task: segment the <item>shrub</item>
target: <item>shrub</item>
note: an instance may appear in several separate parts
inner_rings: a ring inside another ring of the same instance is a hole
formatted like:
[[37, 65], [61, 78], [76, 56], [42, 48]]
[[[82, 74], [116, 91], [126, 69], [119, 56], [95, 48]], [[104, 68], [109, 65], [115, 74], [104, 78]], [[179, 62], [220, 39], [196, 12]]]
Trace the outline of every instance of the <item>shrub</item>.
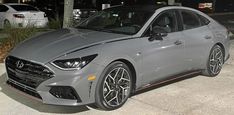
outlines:
[[3, 62], [3, 58], [4, 60], [5, 58], [11, 49], [13, 48], [19, 43], [29, 38], [35, 34], [36, 34], [37, 30], [36, 28], [32, 27], [29, 27], [25, 28], [5, 28], [3, 31], [2, 29], [3, 33], [7, 34], [7, 38], [6, 38], [2, 40], [1, 39], [0, 48], [0, 62]]
[[48, 24], [48, 28], [51, 29], [59, 29], [63, 26], [60, 25], [62, 25], [60, 20], [53, 19], [49, 21]]

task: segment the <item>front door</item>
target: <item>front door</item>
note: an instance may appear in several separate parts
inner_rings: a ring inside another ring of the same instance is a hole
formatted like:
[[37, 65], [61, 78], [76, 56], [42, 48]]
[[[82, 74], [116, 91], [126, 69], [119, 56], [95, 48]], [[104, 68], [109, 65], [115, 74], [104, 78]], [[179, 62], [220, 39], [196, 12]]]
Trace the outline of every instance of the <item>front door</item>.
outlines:
[[144, 84], [148, 84], [148, 83], [164, 79], [169, 76], [179, 73], [185, 70], [184, 59], [184, 41], [182, 36], [182, 32], [178, 31], [178, 26], [176, 16], [176, 12], [172, 11], [168, 10], [170, 11], [165, 11], [158, 16], [156, 18], [154, 22], [150, 25], [151, 31], [157, 31], [159, 30], [165, 32], [167, 35], [161, 38], [164, 38], [161, 40], [149, 40], [150, 36], [153, 36], [149, 34], [145, 36], [142, 40], [143, 44], [144, 44], [143, 48], [144, 48], [142, 53], [144, 57], [142, 63], [143, 63], [142, 68], [142, 80]]

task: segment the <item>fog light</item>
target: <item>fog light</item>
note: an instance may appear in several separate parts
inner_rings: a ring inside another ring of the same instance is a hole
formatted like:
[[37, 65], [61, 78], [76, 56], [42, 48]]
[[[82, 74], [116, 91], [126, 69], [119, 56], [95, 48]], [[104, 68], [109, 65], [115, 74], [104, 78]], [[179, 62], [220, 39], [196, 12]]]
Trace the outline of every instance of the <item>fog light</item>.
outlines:
[[54, 86], [53, 88], [52, 86], [49, 92], [54, 96], [57, 98], [65, 99], [78, 100], [76, 101], [81, 102], [80, 98], [73, 88], [69, 86]]

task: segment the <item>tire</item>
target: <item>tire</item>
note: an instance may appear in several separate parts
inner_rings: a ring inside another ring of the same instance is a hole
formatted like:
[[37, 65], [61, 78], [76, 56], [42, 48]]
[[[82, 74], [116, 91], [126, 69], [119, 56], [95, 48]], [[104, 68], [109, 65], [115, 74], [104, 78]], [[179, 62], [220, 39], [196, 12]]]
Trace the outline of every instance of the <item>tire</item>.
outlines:
[[122, 106], [126, 102], [130, 95], [132, 90], [132, 76], [131, 72], [129, 68], [125, 63], [118, 61], [117, 61], [108, 65], [103, 72], [98, 82], [95, 96], [96, 102], [97, 107], [104, 110], [112, 110], [117, 109]]
[[7, 20], [5, 20], [4, 23], [4, 28], [10, 28], [11, 26], [10, 22]]
[[217, 76], [220, 72], [224, 63], [224, 53], [222, 47], [218, 46], [220, 45], [217, 45], [213, 46], [210, 52], [209, 57], [207, 61], [206, 69], [202, 72], [203, 74], [204, 75], [209, 77], [213, 77]]

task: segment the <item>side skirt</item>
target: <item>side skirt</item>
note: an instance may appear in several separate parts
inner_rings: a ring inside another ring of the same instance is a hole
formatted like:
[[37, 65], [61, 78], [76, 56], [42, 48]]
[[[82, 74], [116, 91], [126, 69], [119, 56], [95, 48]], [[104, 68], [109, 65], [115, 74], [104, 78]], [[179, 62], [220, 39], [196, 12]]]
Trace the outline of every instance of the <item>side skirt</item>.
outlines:
[[197, 70], [195, 71], [191, 71], [175, 75], [168, 77], [165, 79], [161, 79], [163, 80], [153, 82], [143, 86], [137, 89], [136, 90], [134, 94], [134, 95], [137, 94], [138, 94], [149, 91], [153, 89], [167, 85], [173, 83], [184, 80], [190, 78], [192, 78], [201, 74], [201, 70]]

